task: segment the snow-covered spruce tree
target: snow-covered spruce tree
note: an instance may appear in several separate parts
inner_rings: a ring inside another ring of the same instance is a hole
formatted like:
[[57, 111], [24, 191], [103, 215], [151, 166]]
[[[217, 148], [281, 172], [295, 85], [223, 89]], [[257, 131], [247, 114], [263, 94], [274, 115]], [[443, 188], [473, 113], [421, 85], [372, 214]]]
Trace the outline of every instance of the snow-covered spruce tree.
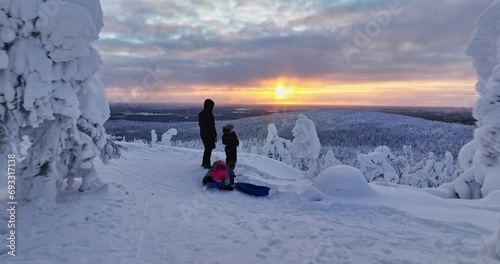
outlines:
[[451, 152], [447, 151], [444, 158], [443, 162], [444, 166], [442, 173], [442, 177], [444, 181], [443, 183], [446, 184], [452, 183], [456, 181], [456, 179], [465, 171], [460, 167], [460, 163], [458, 159], [456, 161]]
[[154, 145], [158, 143], [158, 137], [155, 130], [153, 129], [151, 132], [151, 144]]
[[388, 162], [390, 162], [397, 158], [396, 157], [392, 152], [390, 148], [386, 146], [379, 146], [373, 151], [376, 152], [384, 154], [385, 157]]
[[300, 169], [308, 172], [315, 176], [318, 174], [318, 161], [321, 145], [319, 140], [314, 122], [302, 114], [299, 114], [295, 125], [292, 131], [294, 138], [290, 149], [290, 153], [292, 158], [292, 162], [296, 167]]
[[438, 162], [435, 154], [431, 152], [428, 156], [427, 160], [424, 160], [418, 163], [415, 168], [412, 169], [412, 173], [408, 177], [409, 181], [408, 185], [419, 188], [435, 188], [439, 186], [444, 183], [443, 171], [445, 166], [443, 162]]
[[399, 183], [400, 179], [393, 167], [389, 163], [387, 159], [387, 155], [382, 152], [374, 152], [367, 154], [358, 154], [359, 169], [362, 171], [367, 182], [380, 182]]
[[19, 147], [23, 137], [29, 138], [31, 145], [18, 165], [18, 199], [24, 203], [39, 198], [54, 199], [65, 178], [70, 186], [76, 178], [82, 178], [81, 191], [89, 188], [99, 179], [92, 160], [99, 155], [105, 164], [112, 158], [120, 157], [120, 149], [106, 134], [102, 124], [109, 118], [109, 108], [103, 85], [95, 75], [101, 63], [97, 51], [92, 47], [91, 42], [97, 40], [103, 24], [100, 0], [1, 0], [0, 5], [0, 39], [3, 44], [0, 53], [0, 118], [5, 127], [7, 140], [10, 144], [9, 151], [20, 154]]
[[477, 122], [478, 127], [475, 132], [474, 138], [477, 145], [477, 153], [474, 155], [473, 166], [465, 171], [457, 180], [455, 186], [455, 190], [460, 198], [481, 198], [496, 190], [500, 190], [500, 15], [500, 0], [496, 0], [483, 12], [477, 20], [477, 28], [472, 41], [467, 49], [466, 54], [474, 59], [474, 67], [478, 77], [476, 89], [480, 96], [473, 110], [473, 115]]
[[178, 131], [177, 130], [172, 128], [173, 129], [170, 129], [162, 135], [161, 142], [162, 144], [166, 146], [170, 146], [172, 145], [171, 141], [172, 137], [177, 135], [178, 133]]
[[449, 179], [452, 179], [454, 171], [455, 171], [454, 158], [452, 153], [446, 150], [444, 158], [442, 162], [443, 163], [442, 176], [444, 182], [450, 182], [453, 181]]
[[410, 168], [415, 165], [415, 161], [413, 155], [413, 151], [412, 146], [403, 145], [403, 154], [405, 158], [409, 164]]
[[268, 157], [282, 162], [286, 164], [290, 164], [291, 162], [290, 154], [290, 150], [292, 142], [289, 140], [284, 139], [278, 136], [277, 127], [273, 124], [268, 125], [268, 133], [265, 144], [262, 150], [262, 154]]
[[[399, 184], [404, 184], [401, 182], [409, 182], [409, 178], [410, 166], [406, 157], [402, 156], [396, 157], [392, 152], [390, 148], [386, 146], [379, 146], [373, 151], [375, 152], [382, 153], [389, 164], [395, 170], [399, 180]], [[412, 158], [412, 153], [411, 147], [404, 146], [408, 152], [408, 157]]]
[[407, 160], [404, 156], [400, 156], [395, 159], [391, 161], [390, 160], [390, 164], [394, 169], [399, 178], [400, 179], [399, 184], [408, 185], [409, 183], [409, 176], [410, 166]]
[[442, 173], [444, 168], [444, 164], [442, 162], [438, 162], [435, 154], [431, 152], [430, 154], [429, 152], [428, 159], [426, 165], [423, 170], [423, 174], [426, 178], [428, 182], [428, 187], [433, 188], [435, 188], [439, 186], [443, 183], [444, 183], [444, 178], [442, 177]]
[[320, 172], [321, 172], [331, 167], [336, 166], [342, 165], [342, 164], [335, 156], [334, 152], [331, 149], [327, 151], [326, 155], [320, 157]]

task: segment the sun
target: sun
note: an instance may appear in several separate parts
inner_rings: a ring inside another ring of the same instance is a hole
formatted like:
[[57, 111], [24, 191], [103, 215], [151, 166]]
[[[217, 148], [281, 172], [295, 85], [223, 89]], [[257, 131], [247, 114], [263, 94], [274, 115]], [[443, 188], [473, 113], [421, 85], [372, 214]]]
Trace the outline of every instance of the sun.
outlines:
[[284, 86], [279, 85], [278, 87], [277, 85], [275, 92], [276, 96], [278, 99], [282, 99], [285, 98], [286, 94], [286, 90], [282, 87]]

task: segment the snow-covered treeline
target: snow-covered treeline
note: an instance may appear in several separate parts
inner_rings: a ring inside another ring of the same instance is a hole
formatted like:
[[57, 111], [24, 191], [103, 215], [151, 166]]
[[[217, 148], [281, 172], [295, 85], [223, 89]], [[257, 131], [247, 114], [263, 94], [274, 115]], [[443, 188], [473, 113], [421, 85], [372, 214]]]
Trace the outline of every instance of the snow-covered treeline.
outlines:
[[70, 186], [76, 178], [82, 178], [81, 191], [89, 188], [99, 179], [93, 163], [94, 157], [100, 157], [105, 163], [112, 159], [120, 156], [120, 149], [106, 134], [103, 125], [109, 117], [109, 108], [102, 83], [95, 75], [99, 69], [101, 62], [98, 53], [93, 47], [91, 43], [99, 38], [99, 33], [103, 26], [100, 0], [1, 0], [0, 5], [0, 40], [2, 44], [0, 51], [0, 116], [2, 127], [8, 146], [3, 145], [1, 151], [17, 154], [18, 200], [25, 202], [39, 198], [55, 199], [58, 189], [66, 179]]
[[[337, 158], [345, 164], [355, 166], [358, 153], [369, 153], [379, 146], [389, 146], [396, 156], [404, 155], [402, 145], [412, 146], [414, 159], [419, 161], [427, 158], [429, 152], [435, 153], [440, 160], [448, 150], [456, 157], [462, 146], [473, 138], [474, 126], [431, 121], [418, 118], [376, 112], [336, 110], [322, 111], [311, 111], [303, 113], [317, 125], [316, 130], [322, 146], [321, 153], [324, 153], [331, 149]], [[199, 130], [197, 124], [190, 122], [165, 123], [118, 120], [110, 120], [104, 125], [109, 133], [121, 136], [125, 134], [126, 140], [140, 139], [149, 140], [151, 130], [155, 129], [159, 136], [171, 128], [176, 128], [179, 133], [172, 139], [181, 142], [196, 142], [199, 138]], [[293, 139], [292, 130], [297, 119], [297, 113], [286, 113], [240, 119], [231, 121], [234, 125], [239, 138], [243, 141], [247, 141], [260, 149], [266, 142], [269, 124], [274, 124], [280, 137], [289, 140]], [[220, 133], [222, 128], [229, 121], [215, 121]], [[251, 147], [246, 149], [247, 144], [243, 144], [243, 150], [251, 153]], [[203, 148], [200, 142], [199, 148]]]
[[392, 153], [391, 149], [386, 146], [382, 146], [377, 148], [372, 152], [368, 154], [362, 154], [358, 155], [358, 163], [357, 167], [364, 173], [365, 179], [369, 182], [385, 182], [406, 185], [421, 188], [435, 188], [440, 186], [445, 183], [449, 183], [455, 181], [461, 172], [463, 172], [458, 163], [450, 152], [446, 152], [445, 156], [443, 160], [438, 160], [435, 154], [431, 152], [427, 158], [417, 163], [416, 164], [412, 158], [411, 146], [404, 146], [405, 151], [405, 155], [401, 156], [397, 156]]

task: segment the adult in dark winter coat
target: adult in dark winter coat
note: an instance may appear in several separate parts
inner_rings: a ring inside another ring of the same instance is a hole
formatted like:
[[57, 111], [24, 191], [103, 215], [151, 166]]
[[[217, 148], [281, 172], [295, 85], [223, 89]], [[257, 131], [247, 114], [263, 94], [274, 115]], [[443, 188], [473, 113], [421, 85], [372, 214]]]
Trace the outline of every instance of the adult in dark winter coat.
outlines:
[[202, 166], [205, 168], [211, 168], [211, 155], [212, 151], [215, 147], [215, 143], [217, 142], [217, 132], [215, 126], [215, 119], [213, 113], [215, 103], [210, 99], [206, 99], [204, 103], [204, 109], [199, 113], [198, 118], [200, 130], [200, 136], [203, 142], [205, 150], [203, 155]]

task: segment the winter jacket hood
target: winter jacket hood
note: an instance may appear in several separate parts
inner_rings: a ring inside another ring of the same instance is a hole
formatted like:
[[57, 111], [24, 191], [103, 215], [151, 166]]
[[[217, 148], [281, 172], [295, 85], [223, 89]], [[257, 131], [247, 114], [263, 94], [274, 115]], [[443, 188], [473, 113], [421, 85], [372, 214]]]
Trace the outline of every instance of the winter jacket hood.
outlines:
[[234, 133], [233, 127], [234, 128], [232, 124], [228, 124], [224, 126], [223, 127], [223, 133], [226, 134], [230, 133]]
[[214, 101], [210, 99], [206, 99], [204, 103], [204, 107], [203, 111], [212, 112], [214, 108], [215, 103], [214, 102]]

